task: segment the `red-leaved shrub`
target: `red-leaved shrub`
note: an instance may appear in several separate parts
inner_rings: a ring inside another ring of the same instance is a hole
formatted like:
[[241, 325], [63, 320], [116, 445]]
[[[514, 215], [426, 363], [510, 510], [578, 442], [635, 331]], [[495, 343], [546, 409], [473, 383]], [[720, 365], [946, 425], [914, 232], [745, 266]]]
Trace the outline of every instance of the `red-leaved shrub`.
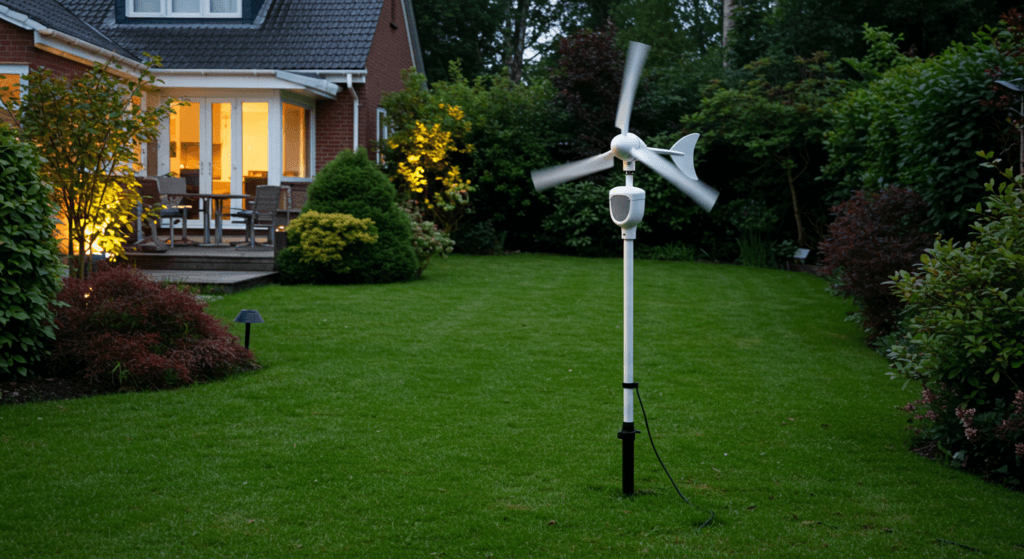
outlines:
[[232, 371], [255, 367], [254, 357], [217, 319], [205, 312], [205, 303], [176, 287], [155, 282], [133, 268], [103, 266], [85, 279], [66, 278], [55, 309], [56, 339], [50, 348], [49, 365], [51, 374], [63, 376], [80, 375], [97, 382], [155, 387], [173, 386], [224, 375]]
[[852, 198], [831, 209], [836, 218], [828, 227], [828, 236], [818, 247], [822, 256], [822, 272], [829, 276], [837, 276], [839, 283], [834, 287], [841, 293], [854, 299], [860, 307], [863, 319], [862, 323], [872, 340], [893, 331], [899, 323], [900, 300], [886, 283], [898, 270], [911, 270], [930, 243], [931, 235], [926, 231], [927, 205], [921, 195], [907, 188], [890, 186], [878, 192], [857, 191]]

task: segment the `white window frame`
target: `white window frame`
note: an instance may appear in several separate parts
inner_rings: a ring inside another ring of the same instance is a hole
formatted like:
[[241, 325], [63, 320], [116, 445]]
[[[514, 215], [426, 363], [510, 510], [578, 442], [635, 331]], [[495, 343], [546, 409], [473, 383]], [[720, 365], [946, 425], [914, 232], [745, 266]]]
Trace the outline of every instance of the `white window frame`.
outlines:
[[125, 0], [126, 4], [126, 13], [128, 18], [242, 18], [242, 4], [244, 0], [237, 0], [236, 11], [228, 13], [216, 13], [210, 11], [210, 6], [211, 0], [200, 0], [200, 12], [172, 12], [172, 0], [160, 0], [160, 11], [156, 12], [139, 12], [134, 9], [134, 0]]
[[376, 132], [377, 140], [376, 160], [378, 164], [383, 163], [383, 157], [379, 146], [382, 141], [388, 139], [391, 134], [391, 130], [386, 126], [385, 121], [387, 114], [387, 110], [384, 108], [378, 107], [376, 111], [377, 121]]

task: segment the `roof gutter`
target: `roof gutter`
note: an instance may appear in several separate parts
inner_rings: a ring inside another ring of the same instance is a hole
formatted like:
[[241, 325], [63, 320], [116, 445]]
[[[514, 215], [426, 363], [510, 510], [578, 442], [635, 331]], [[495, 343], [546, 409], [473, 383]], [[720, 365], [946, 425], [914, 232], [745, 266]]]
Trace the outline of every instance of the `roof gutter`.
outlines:
[[138, 61], [56, 30], [32, 19], [25, 14], [13, 10], [6, 6], [0, 5], [0, 19], [7, 21], [23, 29], [34, 32], [34, 46], [57, 56], [90, 66], [96, 63], [112, 62], [116, 65], [121, 65], [128, 68], [132, 71], [111, 67], [110, 72], [124, 76], [137, 77], [140, 72], [145, 69], [145, 65]]
[[[283, 70], [265, 69], [171, 69], [159, 68], [152, 71], [157, 76], [193, 78], [271, 78], [294, 84], [311, 93], [324, 98], [335, 99], [339, 90], [339, 86], [326, 80], [314, 78]], [[164, 87], [176, 87], [181, 85], [169, 84]], [[209, 87], [216, 87], [216, 84], [210, 84]]]
[[[37, 48], [78, 62], [87, 64], [111, 62], [115, 65], [120, 65], [133, 71], [120, 70], [113, 66], [109, 69], [113, 73], [132, 77], [136, 77], [147, 68], [145, 64], [87, 42], [51, 28], [35, 29], [35, 41]], [[64, 49], [53, 43], [60, 43], [72, 47], [71, 49]], [[85, 52], [75, 52], [76, 49]]]

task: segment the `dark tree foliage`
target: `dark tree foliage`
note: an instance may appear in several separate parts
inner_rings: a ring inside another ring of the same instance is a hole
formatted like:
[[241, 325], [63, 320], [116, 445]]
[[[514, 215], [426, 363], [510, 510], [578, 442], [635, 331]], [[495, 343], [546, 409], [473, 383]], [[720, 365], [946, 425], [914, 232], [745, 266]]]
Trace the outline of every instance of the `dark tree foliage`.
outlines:
[[612, 19], [619, 28], [619, 42], [622, 47], [629, 41], [637, 41], [652, 45], [648, 65], [652, 67], [671, 67], [685, 61], [706, 56], [721, 45], [723, 5], [721, 0], [623, 0], [614, 7]]
[[494, 70], [494, 61], [499, 57], [500, 47], [494, 40], [501, 22], [501, 13], [496, 3], [473, 0], [414, 0], [414, 10], [418, 26], [418, 33], [425, 66], [424, 72], [430, 81], [447, 80], [452, 77], [448, 74], [450, 61], [458, 60], [465, 75], [471, 78]]
[[617, 28], [611, 23], [598, 30], [584, 30], [561, 40], [557, 52], [558, 64], [551, 78], [557, 92], [557, 101], [566, 113], [574, 138], [567, 150], [570, 159], [588, 157], [608, 150], [609, 142], [618, 132], [614, 125], [624, 66], [624, 53], [616, 46]]
[[[1020, 131], [1024, 126], [1024, 113], [1022, 105], [1023, 93], [1015, 93], [994, 81], [998, 80], [1015, 82], [1018, 87], [1024, 87], [1024, 75], [1019, 64], [1015, 67], [999, 67], [987, 69], [986, 73], [993, 81], [989, 88], [996, 98], [980, 100], [982, 105], [994, 109], [993, 114], [998, 120], [989, 128], [1002, 146], [998, 153], [1000, 158], [1011, 163], [1015, 162], [1019, 172], [1024, 174], [1024, 145], [1022, 145]], [[1006, 29], [1006, 33], [996, 36], [995, 43], [1000, 53], [1013, 60], [1024, 61], [1024, 14], [1014, 7], [1000, 18]]]
[[[330, 278], [332, 283], [385, 283], [412, 279], [418, 266], [418, 261], [413, 250], [409, 220], [397, 205], [395, 189], [384, 173], [367, 156], [366, 149], [360, 148], [357, 152], [343, 151], [319, 172], [308, 190], [308, 199], [303, 211], [347, 214], [361, 219], [369, 217], [375, 224], [379, 240], [374, 244], [360, 243], [346, 248], [345, 265], [350, 269], [343, 276]], [[310, 270], [310, 281], [324, 278], [314, 270]], [[285, 262], [299, 265], [290, 259]], [[303, 274], [292, 273], [295, 278]]]
[[926, 2], [909, 0], [737, 0], [734, 13], [735, 23], [729, 35], [729, 47], [733, 54], [733, 63], [740, 66], [765, 56], [808, 56], [815, 51], [829, 51], [835, 58], [864, 56], [866, 49], [860, 40], [862, 26], [865, 22], [874, 27], [885, 26], [891, 33], [904, 35], [903, 50], [923, 58], [941, 52], [953, 41], [969, 42], [972, 34], [982, 25], [996, 23], [999, 14], [1018, 4], [1012, 0], [933, 0]]
[[[513, 82], [519, 83], [531, 61], [526, 57], [530, 52], [538, 56], [546, 50], [551, 32], [559, 20], [567, 16], [559, 5], [550, 0], [495, 0], [484, 2], [473, 0], [415, 0], [414, 7], [427, 76], [432, 80], [453, 78], [448, 74], [449, 62], [461, 61], [465, 76], [472, 78], [487, 73], [493, 74], [506, 72]], [[584, 10], [578, 8], [576, 14], [582, 14]], [[588, 4], [580, 1], [576, 6]]]
[[931, 237], [927, 229], [927, 207], [921, 195], [907, 188], [891, 186], [877, 192], [857, 191], [851, 199], [833, 208], [836, 219], [828, 227], [828, 236], [819, 244], [819, 251], [822, 255], [822, 273], [831, 276], [838, 276], [838, 283], [835, 287], [840, 293], [851, 297], [859, 304], [863, 318], [862, 323], [872, 339], [888, 334], [898, 326], [902, 307], [900, 300], [887, 283], [888, 279], [899, 271], [912, 269], [928, 245]]
[[205, 304], [190, 293], [173, 286], [154, 282], [134, 268], [102, 266], [86, 279], [67, 278], [54, 306], [57, 335], [51, 346], [47, 364], [53, 376], [80, 375], [97, 383], [150, 388], [174, 386], [222, 376], [233, 371], [255, 367], [254, 357], [217, 319], [205, 312]]

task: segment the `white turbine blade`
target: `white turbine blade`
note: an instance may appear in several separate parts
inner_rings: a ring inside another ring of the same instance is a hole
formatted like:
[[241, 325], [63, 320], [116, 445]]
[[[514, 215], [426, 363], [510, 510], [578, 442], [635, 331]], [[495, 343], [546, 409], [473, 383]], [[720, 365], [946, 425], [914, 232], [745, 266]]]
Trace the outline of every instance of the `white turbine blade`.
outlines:
[[711, 211], [719, 195], [718, 191], [699, 180], [692, 180], [687, 177], [674, 165], [655, 153], [645, 148], [631, 150], [634, 158], [653, 170], [678, 188], [685, 194], [695, 201], [698, 205], [706, 211]]
[[628, 134], [630, 118], [635, 96], [642, 70], [646, 60], [650, 47], [644, 43], [630, 42], [620, 93], [619, 103], [615, 122], [615, 126], [621, 130], [622, 134]]
[[614, 157], [611, 150], [602, 154], [581, 160], [547, 168], [532, 171], [531, 174], [536, 190], [541, 191], [578, 178], [612, 168], [614, 164]]
[[675, 152], [682, 152], [682, 155], [671, 154], [671, 159], [680, 170], [689, 178], [695, 181], [699, 180], [695, 171], [693, 160], [693, 156], [695, 152], [695, 146], [700, 136], [698, 133], [693, 133], [684, 137], [674, 144], [671, 149]]

